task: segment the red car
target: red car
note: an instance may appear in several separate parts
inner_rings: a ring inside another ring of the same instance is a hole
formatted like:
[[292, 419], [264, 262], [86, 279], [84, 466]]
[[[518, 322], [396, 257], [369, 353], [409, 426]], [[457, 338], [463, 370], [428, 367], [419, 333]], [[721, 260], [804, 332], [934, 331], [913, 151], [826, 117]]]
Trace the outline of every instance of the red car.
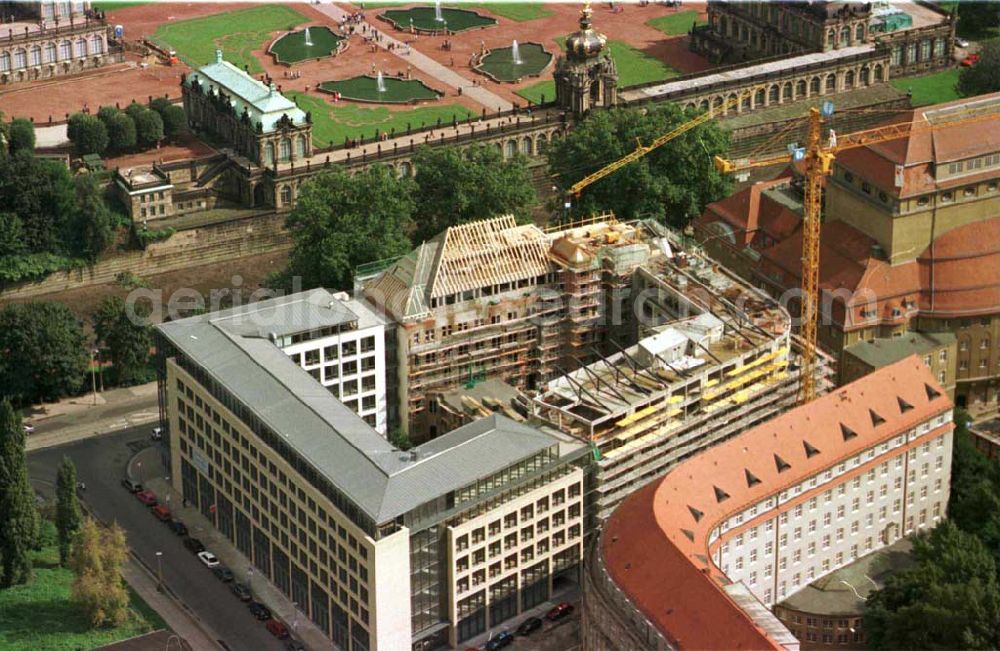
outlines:
[[557, 605], [548, 612], [545, 617], [550, 621], [557, 621], [573, 613], [574, 607], [571, 603], [564, 602]]
[[157, 506], [157, 500], [155, 494], [150, 490], [146, 489], [136, 493], [136, 498], [146, 506]]
[[151, 509], [151, 511], [155, 517], [159, 520], [163, 522], [167, 522], [171, 520], [171, 513], [168, 507], [162, 504], [158, 504]]
[[284, 623], [272, 618], [267, 620], [265, 626], [270, 633], [279, 639], [285, 639], [289, 637], [289, 632], [287, 627]]
[[980, 58], [980, 54], [968, 54], [960, 63], [960, 65], [966, 67], [970, 67], [974, 65], [979, 62]]

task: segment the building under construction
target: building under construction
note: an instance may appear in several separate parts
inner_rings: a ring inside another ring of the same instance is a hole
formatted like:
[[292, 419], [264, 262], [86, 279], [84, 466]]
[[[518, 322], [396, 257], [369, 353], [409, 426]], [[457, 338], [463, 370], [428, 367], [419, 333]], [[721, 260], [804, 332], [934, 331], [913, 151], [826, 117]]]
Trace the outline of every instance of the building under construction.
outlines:
[[357, 279], [365, 296], [392, 316], [397, 325], [396, 342], [399, 407], [404, 428], [418, 441], [439, 434], [430, 410], [436, 408], [438, 393], [495, 377], [520, 390], [534, 393], [548, 380], [596, 358], [595, 349], [611, 338], [628, 342], [631, 320], [627, 309], [634, 271], [651, 257], [650, 234], [642, 225], [620, 223], [611, 216], [600, 217], [580, 225], [547, 232], [532, 224], [519, 225], [509, 216], [451, 227], [374, 275]]
[[591, 510], [598, 520], [604, 520], [621, 500], [643, 484], [662, 475], [680, 461], [706, 447], [756, 425], [791, 407], [797, 399], [798, 382], [787, 311], [770, 299], [695, 252], [685, 251], [669, 236], [650, 249], [651, 255], [632, 275], [631, 292], [637, 342], [626, 348], [611, 342], [614, 352], [547, 382], [533, 401], [534, 416], [592, 444], [596, 461], [591, 492]]

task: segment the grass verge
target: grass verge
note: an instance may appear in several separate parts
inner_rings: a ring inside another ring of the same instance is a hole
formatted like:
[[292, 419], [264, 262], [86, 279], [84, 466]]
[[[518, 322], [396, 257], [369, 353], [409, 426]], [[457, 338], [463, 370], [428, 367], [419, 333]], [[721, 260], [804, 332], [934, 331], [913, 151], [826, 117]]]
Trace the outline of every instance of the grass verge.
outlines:
[[71, 592], [74, 576], [72, 571], [58, 566], [58, 552], [56, 547], [48, 547], [34, 554], [34, 577], [30, 583], [0, 591], [0, 651], [22, 651], [26, 649], [43, 649], [47, 651], [74, 651], [99, 647], [167, 627], [161, 617], [130, 589], [132, 605], [128, 620], [120, 627], [92, 629], [85, 616], [71, 601]]

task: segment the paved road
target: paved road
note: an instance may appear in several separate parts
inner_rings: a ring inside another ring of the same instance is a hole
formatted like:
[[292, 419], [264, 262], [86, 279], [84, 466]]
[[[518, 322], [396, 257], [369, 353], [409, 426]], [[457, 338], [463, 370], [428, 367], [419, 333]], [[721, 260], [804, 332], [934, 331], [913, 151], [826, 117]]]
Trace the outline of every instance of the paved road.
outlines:
[[148, 444], [148, 426], [138, 426], [119, 433], [28, 453], [28, 469], [34, 485], [43, 493], [51, 494], [57, 465], [63, 456], [69, 456], [77, 466], [79, 479], [86, 484], [84, 500], [101, 520], [116, 520], [125, 529], [130, 545], [148, 567], [157, 568], [155, 551], [163, 551], [163, 580], [232, 650], [281, 651], [284, 646], [268, 633], [262, 624], [253, 619], [244, 605], [233, 596], [226, 585], [216, 580], [164, 525], [156, 521], [140, 503], [119, 485], [126, 463], [135, 452]]

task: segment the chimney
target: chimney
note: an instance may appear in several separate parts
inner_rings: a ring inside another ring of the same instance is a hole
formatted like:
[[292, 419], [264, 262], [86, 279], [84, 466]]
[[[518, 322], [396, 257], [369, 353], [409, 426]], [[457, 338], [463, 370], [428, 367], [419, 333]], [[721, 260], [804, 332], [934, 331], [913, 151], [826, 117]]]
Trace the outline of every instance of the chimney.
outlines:
[[277, 88], [276, 90], [276, 85], [272, 82], [269, 86], [269, 92], [268, 97], [272, 97], [275, 95]]
[[223, 54], [221, 49], [216, 49], [215, 53], [216, 55], [216, 63], [222, 63], [223, 61]]

